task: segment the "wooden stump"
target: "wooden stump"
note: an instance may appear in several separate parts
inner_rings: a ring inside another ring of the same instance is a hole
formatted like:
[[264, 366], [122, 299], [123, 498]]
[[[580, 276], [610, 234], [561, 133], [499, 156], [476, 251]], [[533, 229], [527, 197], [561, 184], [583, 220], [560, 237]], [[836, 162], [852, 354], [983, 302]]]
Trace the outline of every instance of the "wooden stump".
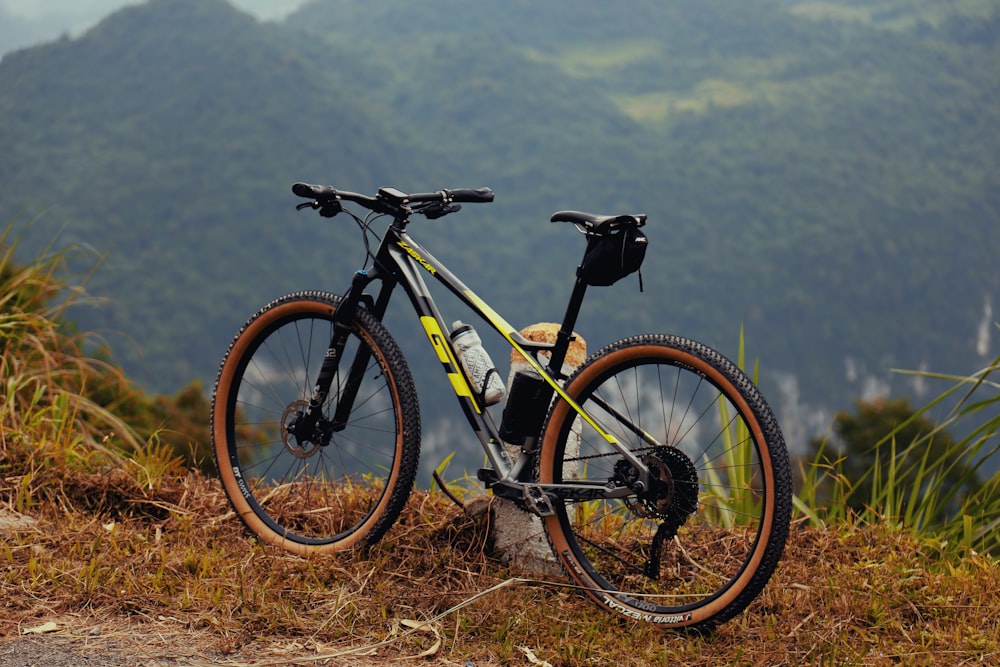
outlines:
[[[491, 531], [494, 553], [506, 563], [526, 573], [539, 574], [558, 574], [560, 570], [552, 554], [539, 517], [519, 509], [513, 501], [501, 498], [494, 498], [491, 507], [492, 516]], [[559, 324], [541, 323], [524, 328], [520, 333], [529, 340], [537, 342], [555, 342]], [[562, 370], [568, 376], [586, 359], [586, 343], [582, 338], [577, 337], [570, 345]], [[530, 370], [530, 366], [520, 353], [512, 350], [510, 372], [508, 378], [508, 389], [516, 371]], [[507, 444], [506, 447], [511, 458], [516, 460], [521, 448]], [[544, 352], [539, 357], [548, 357]]]

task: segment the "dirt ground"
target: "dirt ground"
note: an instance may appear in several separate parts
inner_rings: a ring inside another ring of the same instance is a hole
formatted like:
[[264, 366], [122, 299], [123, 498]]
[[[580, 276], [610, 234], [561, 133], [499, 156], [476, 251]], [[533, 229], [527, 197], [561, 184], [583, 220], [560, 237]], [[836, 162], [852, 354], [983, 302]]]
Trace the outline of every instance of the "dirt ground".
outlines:
[[[237, 652], [227, 651], [216, 635], [172, 628], [169, 620], [143, 623], [130, 622], [126, 619], [113, 619], [88, 627], [77, 618], [54, 620], [15, 637], [0, 637], [0, 667], [286, 667], [290, 666], [375, 667], [401, 658], [397, 653], [362, 648], [361, 654], [348, 654], [352, 647], [342, 647], [271, 641], [261, 638], [246, 643]], [[494, 667], [480, 662], [455, 662], [438, 656], [432, 659], [420, 658], [419, 664], [437, 667]], [[402, 664], [414, 662], [404, 658]]]
[[[302, 655], [280, 657], [276, 655], [251, 657], [243, 655], [213, 656], [211, 651], [199, 651], [197, 647], [189, 644], [180, 644], [174, 647], [148, 646], [137, 639], [128, 641], [48, 635], [18, 638], [0, 641], [0, 667], [250, 667], [310, 665], [372, 667], [385, 664], [385, 660], [361, 656], [326, 657], [339, 652], [333, 649], [328, 653], [311, 653], [302, 647]], [[467, 662], [463, 664], [441, 659], [419, 662], [423, 665], [467, 667], [478, 663]]]

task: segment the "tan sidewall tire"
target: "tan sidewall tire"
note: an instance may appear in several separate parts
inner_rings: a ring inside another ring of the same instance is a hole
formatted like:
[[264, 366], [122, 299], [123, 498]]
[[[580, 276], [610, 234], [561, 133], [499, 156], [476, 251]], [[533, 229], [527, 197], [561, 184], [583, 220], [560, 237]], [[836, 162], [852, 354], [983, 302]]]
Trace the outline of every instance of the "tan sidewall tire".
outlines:
[[[571, 380], [566, 389], [567, 394], [575, 400], [582, 390], [598, 376], [613, 367], [637, 357], [670, 359], [688, 365], [703, 373], [722, 390], [744, 416], [759, 446], [759, 452], [763, 474], [766, 504], [761, 519], [760, 532], [752, 556], [738, 576], [720, 596], [693, 610], [673, 622], [653, 621], [669, 627], [681, 627], [703, 624], [727, 609], [751, 583], [767, 551], [774, 527], [776, 497], [774, 471], [769, 448], [757, 416], [739, 391], [728, 379], [709, 363], [695, 355], [661, 344], [627, 346], [604, 355], [595, 355]], [[597, 590], [600, 586], [577, 562], [563, 528], [559, 514], [545, 518], [545, 526], [554, 552], [567, 572], [595, 602], [606, 609], [616, 604], [615, 611], [641, 617], [650, 613], [638, 608], [622, 611], [623, 603]], [[539, 465], [539, 482], [543, 484], [555, 481], [554, 471], [559, 435], [565, 420], [575, 414], [565, 401], [558, 401], [552, 411], [543, 436]]]
[[[339, 541], [318, 545], [305, 544], [290, 539], [284, 534], [275, 531], [262, 520], [252, 508], [236, 475], [228, 449], [227, 413], [235, 376], [241, 361], [262, 330], [268, 328], [277, 320], [296, 314], [310, 314], [327, 316], [334, 311], [330, 303], [302, 299], [281, 304], [262, 312], [245, 327], [234, 341], [220, 370], [213, 409], [213, 443], [221, 481], [236, 513], [249, 529], [263, 541], [299, 555], [308, 555], [341, 551], [364, 544], [368, 536], [380, 519], [391, 501], [393, 488], [398, 482], [403, 451], [403, 427], [401, 410], [396, 410], [396, 435], [394, 463], [386, 483], [386, 491], [362, 525]], [[365, 340], [373, 354], [378, 355], [380, 366], [387, 367], [385, 358], [366, 330], [356, 325], [355, 332]], [[392, 373], [387, 373], [392, 393], [398, 398], [398, 388]]]

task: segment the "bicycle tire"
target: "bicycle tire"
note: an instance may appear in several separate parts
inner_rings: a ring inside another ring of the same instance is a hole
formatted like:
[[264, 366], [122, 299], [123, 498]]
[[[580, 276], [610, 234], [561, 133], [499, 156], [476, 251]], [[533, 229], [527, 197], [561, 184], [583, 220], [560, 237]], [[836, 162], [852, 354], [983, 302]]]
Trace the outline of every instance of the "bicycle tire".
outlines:
[[[654, 478], [647, 491], [619, 500], [594, 500], [557, 503], [544, 524], [552, 549], [566, 572], [599, 606], [632, 618], [674, 628], [705, 631], [741, 613], [761, 592], [777, 566], [787, 538], [792, 504], [791, 473], [785, 443], [776, 419], [755, 385], [734, 363], [700, 343], [676, 336], [646, 335], [617, 341], [591, 356], [566, 383], [566, 393], [595, 417], [594, 422], [646, 462]], [[635, 469], [565, 402], [557, 399], [551, 408], [542, 437], [537, 476], [541, 484], [583, 479], [622, 483], [636, 480]], [[654, 445], [623, 425], [629, 421], [656, 440]]]
[[[327, 444], [298, 440], [289, 425], [308, 403], [331, 336], [333, 315], [342, 302], [338, 295], [315, 291], [290, 294], [271, 302], [249, 319], [232, 341], [218, 373], [213, 394], [211, 422], [213, 448], [223, 488], [240, 520], [261, 540], [302, 556], [370, 545], [381, 538], [398, 517], [409, 496], [417, 471], [420, 441], [420, 417], [415, 387], [406, 361], [389, 332], [368, 313], [360, 309], [351, 328], [341, 367], [346, 370], [360, 349], [369, 353], [367, 366], [349, 419], [343, 429], [333, 433]], [[346, 372], [336, 376], [322, 411], [328, 418], [346, 384]]]

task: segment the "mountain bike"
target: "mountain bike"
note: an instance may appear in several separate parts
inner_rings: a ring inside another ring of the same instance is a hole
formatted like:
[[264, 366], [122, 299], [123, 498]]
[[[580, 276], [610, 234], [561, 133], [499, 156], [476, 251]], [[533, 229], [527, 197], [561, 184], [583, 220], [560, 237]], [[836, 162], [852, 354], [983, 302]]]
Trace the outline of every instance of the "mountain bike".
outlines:
[[[407, 362], [383, 322], [393, 289], [402, 286], [464, 415], [489, 462], [477, 475], [491, 492], [540, 517], [554, 555], [572, 581], [598, 605], [631, 618], [676, 628], [709, 628], [740, 613], [761, 592], [777, 566], [788, 534], [791, 508], [791, 472], [782, 433], [762, 394], [739, 367], [706, 345], [674, 335], [652, 334], [624, 338], [595, 352], [569, 376], [561, 370], [588, 287], [609, 285], [640, 268], [647, 244], [644, 215], [601, 215], [560, 210], [551, 221], [572, 223], [586, 238], [584, 255], [555, 341], [536, 342], [522, 335], [410, 235], [407, 227], [417, 214], [433, 220], [460, 210], [460, 204], [492, 202], [490, 189], [459, 189], [413, 195], [386, 187], [371, 196], [298, 182], [292, 191], [325, 218], [345, 214], [360, 227], [366, 259], [343, 294], [305, 290], [268, 303], [247, 321], [230, 345], [219, 370], [212, 402], [212, 439], [222, 484], [238, 516], [262, 541], [304, 555], [373, 545], [398, 518], [415, 482], [422, 432], [417, 394]], [[468, 370], [424, 279], [435, 279], [525, 358], [529, 369], [514, 378], [500, 416], [492, 413], [480, 371]], [[381, 235], [372, 222], [389, 220]]]

